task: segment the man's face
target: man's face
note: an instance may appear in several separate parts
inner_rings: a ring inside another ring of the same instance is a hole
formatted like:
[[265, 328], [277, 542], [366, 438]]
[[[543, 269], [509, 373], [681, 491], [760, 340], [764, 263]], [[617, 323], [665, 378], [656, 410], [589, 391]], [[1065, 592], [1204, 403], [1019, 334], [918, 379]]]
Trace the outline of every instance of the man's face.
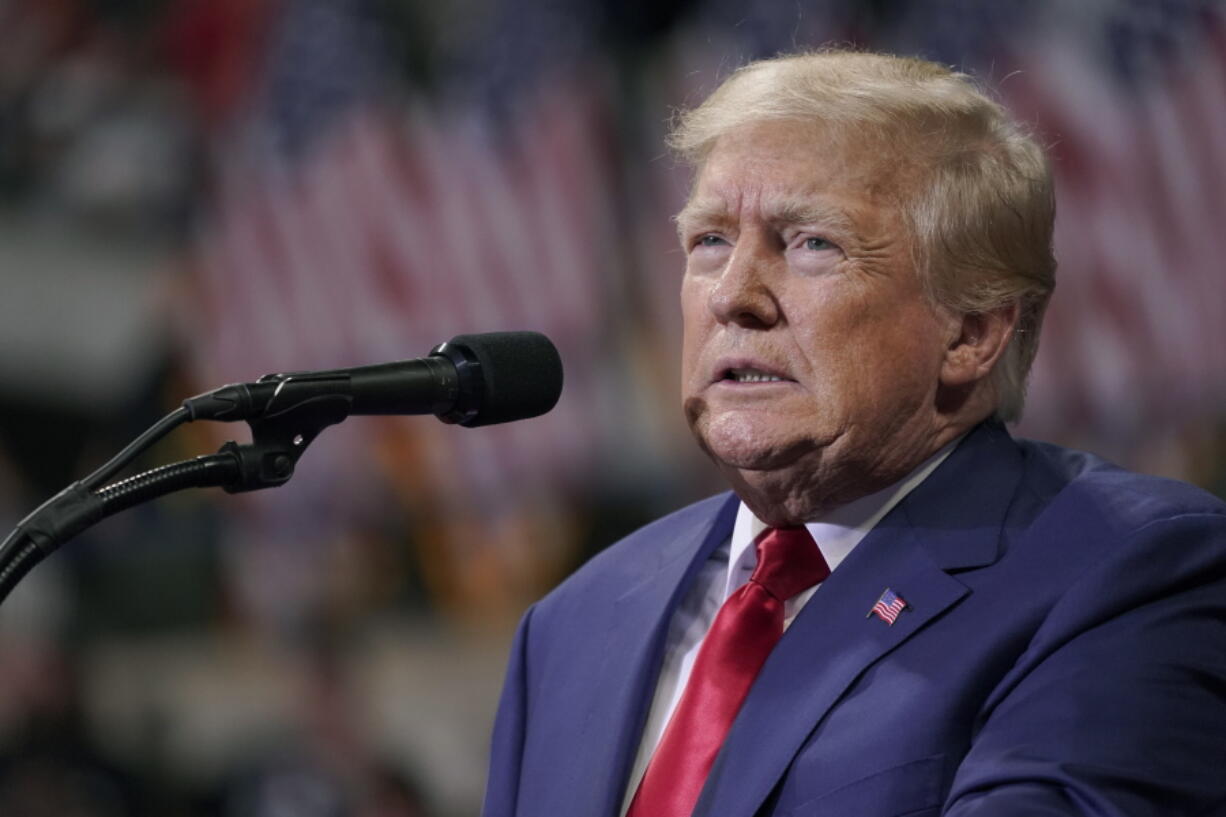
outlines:
[[898, 206], [906, 184], [905, 162], [893, 161], [881, 144], [835, 143], [816, 124], [770, 121], [737, 129], [719, 139], [701, 170], [691, 199], [677, 220], [687, 260], [682, 292], [684, 331], [682, 385], [685, 412], [697, 438], [759, 515], [795, 518], [879, 489], [905, 474], [943, 443], [933, 407], [944, 352], [956, 335], [955, 321], [929, 304], [913, 266], [912, 242]]

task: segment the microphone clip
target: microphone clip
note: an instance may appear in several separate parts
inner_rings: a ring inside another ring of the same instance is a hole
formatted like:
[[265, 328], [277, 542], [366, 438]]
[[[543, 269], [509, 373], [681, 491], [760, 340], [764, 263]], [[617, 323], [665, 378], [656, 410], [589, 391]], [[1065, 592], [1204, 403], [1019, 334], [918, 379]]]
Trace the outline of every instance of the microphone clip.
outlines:
[[351, 398], [341, 395], [329, 394], [312, 397], [276, 414], [246, 420], [252, 432], [252, 443], [242, 444], [231, 441], [224, 444], [218, 452], [232, 457], [236, 465], [234, 478], [221, 486], [228, 493], [238, 493], [279, 486], [287, 482], [293, 475], [296, 464], [308, 446], [324, 428], [339, 423], [350, 414]]

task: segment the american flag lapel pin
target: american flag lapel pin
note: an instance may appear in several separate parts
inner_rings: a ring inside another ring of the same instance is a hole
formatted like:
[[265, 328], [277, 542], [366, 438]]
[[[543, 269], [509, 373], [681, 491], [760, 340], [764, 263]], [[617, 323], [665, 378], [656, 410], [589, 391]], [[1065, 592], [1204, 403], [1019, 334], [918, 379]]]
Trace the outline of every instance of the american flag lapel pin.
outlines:
[[889, 625], [893, 625], [900, 613], [911, 608], [904, 599], [887, 587], [865, 617], [867, 618], [875, 615]]

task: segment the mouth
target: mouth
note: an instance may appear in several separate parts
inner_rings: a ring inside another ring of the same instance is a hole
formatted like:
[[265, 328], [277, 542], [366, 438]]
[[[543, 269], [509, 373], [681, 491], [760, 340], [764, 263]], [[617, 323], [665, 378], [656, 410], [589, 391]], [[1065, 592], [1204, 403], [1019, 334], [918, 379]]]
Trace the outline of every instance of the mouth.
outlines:
[[770, 369], [755, 365], [736, 365], [721, 368], [715, 381], [726, 383], [749, 384], [795, 382], [793, 379], [775, 370]]

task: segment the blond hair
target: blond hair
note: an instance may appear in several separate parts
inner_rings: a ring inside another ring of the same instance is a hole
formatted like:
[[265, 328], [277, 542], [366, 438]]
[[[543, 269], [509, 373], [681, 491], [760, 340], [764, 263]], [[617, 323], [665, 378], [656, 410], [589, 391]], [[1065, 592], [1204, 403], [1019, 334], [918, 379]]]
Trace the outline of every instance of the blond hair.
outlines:
[[1051, 249], [1054, 203], [1050, 169], [1040, 146], [966, 75], [928, 61], [880, 54], [830, 50], [754, 62], [736, 71], [698, 107], [680, 115], [669, 144], [689, 163], [700, 168], [718, 138], [738, 127], [773, 120], [799, 120], [819, 123], [835, 138], [877, 139], [918, 170], [919, 181], [902, 201], [903, 216], [915, 238], [916, 268], [933, 303], [960, 313], [983, 313], [1017, 303], [1020, 315], [1009, 345], [991, 375], [997, 394], [996, 418], [1013, 421], [1021, 415], [1026, 378], [1036, 353], [1043, 313], [1055, 283], [1055, 261]]

